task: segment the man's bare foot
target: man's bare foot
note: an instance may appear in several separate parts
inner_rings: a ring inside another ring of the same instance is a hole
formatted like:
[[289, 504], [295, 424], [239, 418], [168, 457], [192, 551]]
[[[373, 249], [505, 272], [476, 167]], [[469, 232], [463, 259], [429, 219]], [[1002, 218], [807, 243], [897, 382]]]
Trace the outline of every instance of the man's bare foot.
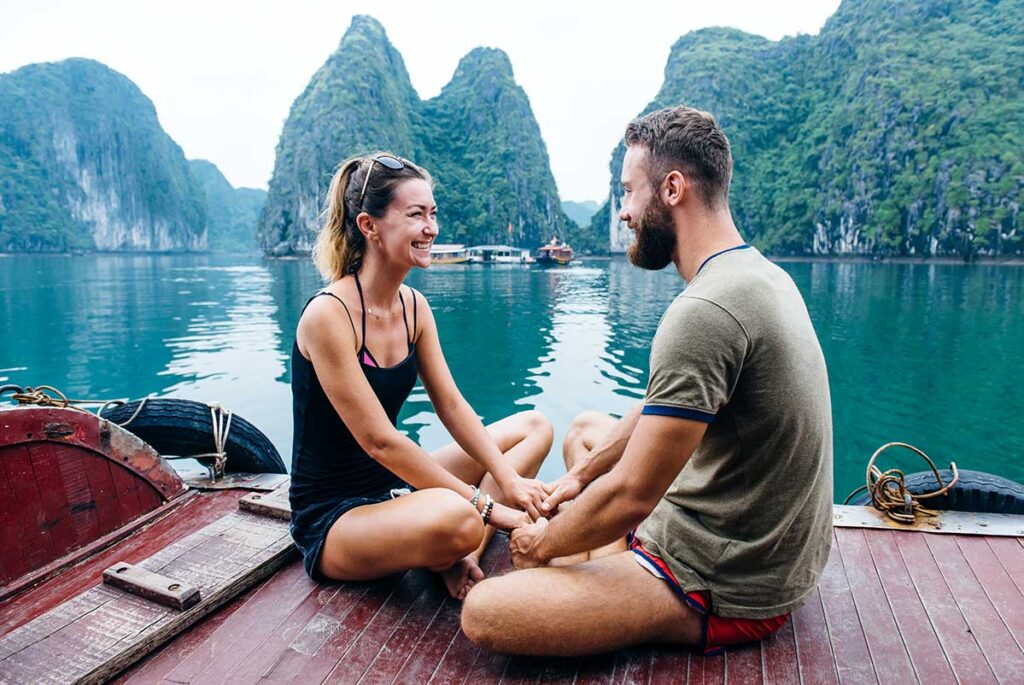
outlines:
[[469, 590], [478, 582], [485, 577], [477, 562], [473, 557], [467, 556], [448, 569], [440, 573], [451, 596], [460, 600], [464, 599]]

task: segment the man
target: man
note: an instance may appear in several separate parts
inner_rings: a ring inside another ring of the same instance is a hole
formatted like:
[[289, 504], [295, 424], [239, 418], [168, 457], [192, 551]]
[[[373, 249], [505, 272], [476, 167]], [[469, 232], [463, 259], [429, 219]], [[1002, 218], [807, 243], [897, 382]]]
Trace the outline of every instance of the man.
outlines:
[[711, 115], [684, 106], [655, 111], [628, 124], [621, 181], [624, 189], [621, 217], [636, 234], [628, 258], [639, 267], [659, 270], [672, 262], [687, 286], [664, 313], [651, 347], [650, 378], [644, 403], [618, 421], [590, 413], [576, 419], [564, 445], [568, 474], [551, 485], [545, 508], [559, 514], [513, 531], [511, 545], [514, 566], [527, 569], [483, 581], [470, 592], [463, 609], [463, 630], [473, 642], [502, 652], [544, 655], [586, 655], [650, 641], [701, 646], [706, 652], [769, 635], [813, 592], [830, 552], [832, 511], [832, 428], [826, 365], [802, 298], [789, 276], [742, 240], [727, 205], [732, 163], [728, 141]]

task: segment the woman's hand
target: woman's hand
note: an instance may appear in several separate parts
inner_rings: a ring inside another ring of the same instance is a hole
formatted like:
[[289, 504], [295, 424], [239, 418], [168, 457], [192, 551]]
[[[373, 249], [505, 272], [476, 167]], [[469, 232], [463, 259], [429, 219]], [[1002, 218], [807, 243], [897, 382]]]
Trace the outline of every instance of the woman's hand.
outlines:
[[502, 530], [511, 530], [523, 526], [528, 525], [532, 522], [529, 516], [526, 512], [517, 510], [494, 501], [493, 508], [488, 523]]
[[549, 495], [543, 483], [538, 480], [517, 476], [502, 486], [502, 491], [505, 497], [505, 501], [511, 506], [522, 510], [529, 514], [532, 522], [545, 516], [542, 509], [542, 505]]

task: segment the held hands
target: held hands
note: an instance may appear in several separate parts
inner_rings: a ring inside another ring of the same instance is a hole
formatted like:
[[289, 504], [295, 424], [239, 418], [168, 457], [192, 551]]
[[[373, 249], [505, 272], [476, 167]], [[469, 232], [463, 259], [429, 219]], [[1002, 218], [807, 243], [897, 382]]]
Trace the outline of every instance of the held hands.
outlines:
[[557, 513], [559, 505], [574, 499], [580, 494], [584, 486], [581, 480], [570, 472], [556, 480], [544, 486], [547, 496], [541, 505], [541, 510], [544, 516], [550, 516]]
[[528, 514], [522, 511], [514, 509], [494, 501], [493, 509], [489, 518], [488, 523], [502, 530], [511, 530], [528, 525], [532, 522]]
[[541, 481], [518, 476], [501, 487], [508, 505], [522, 510], [529, 514], [531, 520], [535, 521], [547, 515], [542, 506], [549, 493]]
[[531, 568], [545, 565], [548, 561], [540, 558], [537, 553], [538, 544], [549, 522], [545, 518], [541, 518], [534, 522], [521, 526], [512, 531], [510, 539], [510, 548], [513, 567], [517, 569]]

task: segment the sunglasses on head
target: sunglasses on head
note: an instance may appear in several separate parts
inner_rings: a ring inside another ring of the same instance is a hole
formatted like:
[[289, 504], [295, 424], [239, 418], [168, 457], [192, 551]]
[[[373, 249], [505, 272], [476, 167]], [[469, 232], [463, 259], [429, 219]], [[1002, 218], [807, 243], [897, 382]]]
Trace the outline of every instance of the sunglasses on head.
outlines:
[[371, 158], [371, 163], [363, 183], [359, 198], [360, 205], [361, 205], [367, 188], [370, 176], [374, 167], [374, 163], [379, 163], [388, 168], [394, 170], [399, 170], [405, 167], [405, 163], [399, 159], [389, 155], [381, 155]]

